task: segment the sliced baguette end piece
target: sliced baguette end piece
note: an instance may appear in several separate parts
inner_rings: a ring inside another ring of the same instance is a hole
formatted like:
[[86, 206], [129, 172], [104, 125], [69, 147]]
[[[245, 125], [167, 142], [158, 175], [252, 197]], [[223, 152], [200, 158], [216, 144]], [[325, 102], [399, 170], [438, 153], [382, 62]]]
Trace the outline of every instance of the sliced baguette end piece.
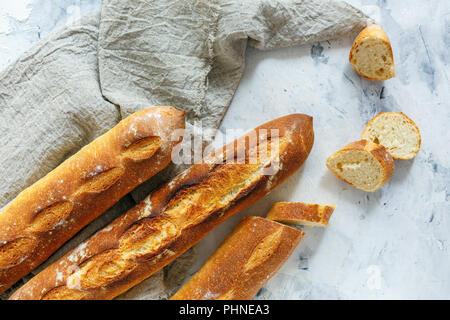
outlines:
[[326, 227], [335, 208], [335, 204], [329, 205], [325, 205], [294, 202], [276, 202], [272, 207], [267, 216], [267, 219], [273, 220], [282, 223], [298, 225], [309, 227]]
[[393, 55], [391, 45], [389, 39], [383, 29], [378, 24], [373, 24], [363, 29], [355, 40], [349, 54], [349, 61], [352, 65], [356, 73], [369, 80], [378, 81], [388, 80], [389, 79], [395, 77], [395, 69]]
[[394, 159], [407, 160], [414, 158], [420, 150], [421, 144], [421, 137], [419, 129], [414, 121], [401, 112], [382, 112], [370, 120], [364, 129], [361, 138], [384, 146]]
[[329, 169], [335, 176], [353, 186], [364, 191], [371, 192], [375, 191], [382, 187], [392, 177], [394, 170], [394, 162], [392, 157], [382, 145], [376, 144], [366, 140], [360, 140], [349, 144], [327, 158], [326, 164]]

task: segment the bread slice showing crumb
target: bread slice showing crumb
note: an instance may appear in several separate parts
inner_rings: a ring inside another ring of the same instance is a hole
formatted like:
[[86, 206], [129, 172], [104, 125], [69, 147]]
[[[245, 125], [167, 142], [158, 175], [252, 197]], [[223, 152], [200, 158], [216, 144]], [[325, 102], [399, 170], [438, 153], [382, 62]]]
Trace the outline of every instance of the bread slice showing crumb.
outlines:
[[366, 126], [362, 134], [361, 138], [384, 146], [394, 159], [408, 160], [414, 158], [420, 150], [421, 144], [421, 136], [417, 125], [408, 117], [404, 113], [387, 112], [383, 112], [374, 117]]
[[356, 72], [363, 77], [370, 80], [386, 80], [395, 77], [395, 70], [392, 49], [387, 35], [379, 25], [373, 24], [362, 30], [355, 40], [353, 45], [350, 51], [349, 60]]
[[276, 202], [272, 207], [267, 216], [268, 219], [282, 223], [300, 225], [310, 227], [326, 227], [335, 208], [335, 205], [323, 205], [306, 203], [292, 202]]
[[394, 162], [392, 157], [382, 145], [376, 144], [366, 140], [360, 140], [349, 144], [326, 159], [326, 166], [340, 179], [359, 189], [370, 192], [375, 191], [380, 188], [391, 178], [394, 171]]

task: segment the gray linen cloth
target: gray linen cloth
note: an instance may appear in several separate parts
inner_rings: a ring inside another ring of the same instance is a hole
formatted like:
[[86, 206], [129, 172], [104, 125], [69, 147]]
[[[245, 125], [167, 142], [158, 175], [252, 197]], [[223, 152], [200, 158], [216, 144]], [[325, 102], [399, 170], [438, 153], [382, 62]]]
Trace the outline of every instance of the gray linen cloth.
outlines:
[[[22, 190], [42, 177], [83, 146], [115, 125], [121, 119], [142, 108], [154, 105], [170, 105], [186, 111], [188, 133], [194, 133], [194, 126], [201, 122], [202, 126], [217, 129], [232, 99], [244, 70], [246, 44], [263, 50], [322, 41], [360, 30], [371, 22], [362, 12], [342, 1], [303, 0], [103, 0], [101, 10], [83, 17], [78, 21], [57, 31], [38, 43], [0, 74], [0, 208], [4, 206]], [[185, 267], [196, 257], [192, 249], [174, 263], [122, 296], [127, 299], [166, 298], [180, 285]], [[32, 273], [37, 272], [117, 216], [126, 211], [158, 184], [181, 169], [172, 165], [156, 177], [135, 190], [70, 241], [42, 266]], [[17, 284], [22, 285], [32, 274]], [[2, 296], [7, 297], [11, 290]]]

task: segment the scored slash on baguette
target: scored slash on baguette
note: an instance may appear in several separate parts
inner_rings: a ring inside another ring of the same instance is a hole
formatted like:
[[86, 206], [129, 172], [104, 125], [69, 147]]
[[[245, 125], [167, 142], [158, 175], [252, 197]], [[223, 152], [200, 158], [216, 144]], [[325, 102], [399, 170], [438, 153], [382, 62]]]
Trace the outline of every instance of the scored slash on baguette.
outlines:
[[306, 203], [292, 202], [276, 202], [272, 207], [267, 216], [268, 219], [283, 223], [299, 225], [310, 227], [326, 227], [335, 208], [335, 205], [323, 205]]
[[259, 217], [245, 217], [209, 258], [200, 270], [173, 296], [170, 300], [251, 300], [263, 286], [273, 277], [299, 244], [303, 236], [304, 232], [268, 219]]
[[382, 112], [370, 120], [364, 129], [361, 138], [384, 146], [394, 159], [407, 160], [414, 158], [420, 150], [421, 144], [421, 137], [420, 132], [416, 124], [411, 119], [401, 112]]
[[326, 164], [329, 169], [335, 176], [353, 186], [364, 191], [373, 192], [380, 188], [392, 177], [394, 170], [394, 162], [392, 157], [382, 145], [376, 144], [366, 140], [360, 140], [349, 144], [327, 158]]
[[395, 77], [395, 70], [392, 49], [387, 35], [379, 25], [373, 24], [363, 29], [355, 40], [350, 51], [349, 60], [353, 67], [356, 73], [365, 78], [371, 80], [386, 80]]

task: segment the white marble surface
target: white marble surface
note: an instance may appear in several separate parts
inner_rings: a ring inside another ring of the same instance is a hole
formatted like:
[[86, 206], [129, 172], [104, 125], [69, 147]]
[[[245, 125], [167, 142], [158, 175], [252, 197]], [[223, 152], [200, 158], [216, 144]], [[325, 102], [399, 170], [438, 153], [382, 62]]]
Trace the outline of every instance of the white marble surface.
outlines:
[[[231, 106], [222, 124], [221, 131], [231, 128], [249, 129], [278, 116], [298, 112], [314, 116], [315, 142], [312, 153], [303, 168], [288, 181], [262, 200], [220, 226], [197, 246], [200, 253], [196, 267], [200, 265], [244, 215], [264, 215], [274, 201], [299, 201], [323, 203], [336, 203], [337, 207], [327, 229], [308, 229], [304, 240], [281, 270], [261, 291], [258, 298], [292, 299], [347, 299], [450, 298], [450, 156], [448, 124], [450, 120], [449, 52], [450, 42], [450, 4], [447, 0], [433, 1], [398, 1], [353, 0], [348, 1], [368, 13], [382, 24], [391, 39], [396, 64], [397, 78], [384, 82], [369, 82], [357, 76], [347, 62], [348, 52], [352, 42], [352, 37], [318, 43], [311, 46], [296, 47], [264, 52], [249, 48], [245, 73]], [[394, 176], [388, 184], [375, 193], [366, 193], [355, 189], [336, 179], [325, 167], [326, 157], [345, 144], [358, 138], [364, 126], [370, 118], [380, 111], [403, 111], [416, 122], [422, 132], [422, 149], [414, 161], [397, 161]], [[12, 62], [24, 51], [53, 29], [79, 17], [83, 13], [99, 7], [101, 0], [16, 0], [0, 3], [0, 69]]]

